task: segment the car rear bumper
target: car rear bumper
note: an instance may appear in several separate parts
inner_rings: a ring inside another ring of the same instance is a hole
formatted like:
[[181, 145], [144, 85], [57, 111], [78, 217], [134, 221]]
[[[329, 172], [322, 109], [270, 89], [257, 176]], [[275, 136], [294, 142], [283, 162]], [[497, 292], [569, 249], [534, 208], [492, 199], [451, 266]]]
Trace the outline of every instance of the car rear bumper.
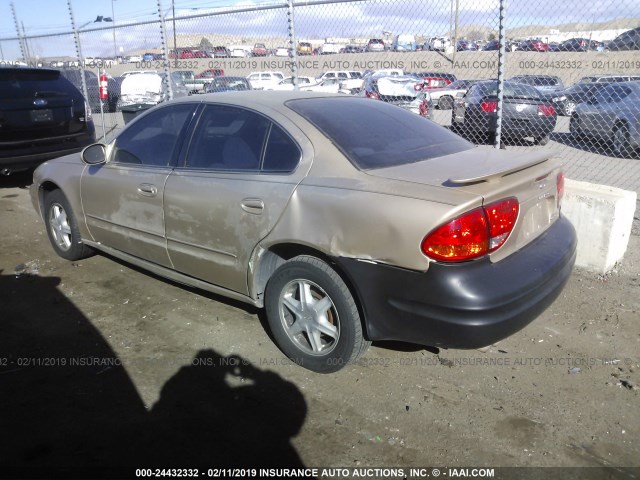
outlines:
[[89, 122], [87, 131], [76, 134], [71, 134], [59, 137], [47, 138], [21, 142], [11, 142], [14, 144], [21, 143], [22, 145], [12, 145], [5, 148], [0, 141], [0, 170], [19, 171], [33, 168], [48, 160], [75, 153], [80, 151], [90, 144], [95, 143], [95, 129], [92, 122]]
[[439, 347], [464, 348], [477, 348], [487, 346], [520, 330], [542, 313], [558, 296], [568, 279], [575, 263], [577, 242], [574, 228], [568, 220], [562, 217], [542, 235], [516, 253], [494, 264], [487, 259], [455, 264], [432, 263], [427, 272], [415, 272], [389, 266], [340, 257], [335, 259], [354, 287], [363, 309], [368, 336], [372, 340], [395, 340]]

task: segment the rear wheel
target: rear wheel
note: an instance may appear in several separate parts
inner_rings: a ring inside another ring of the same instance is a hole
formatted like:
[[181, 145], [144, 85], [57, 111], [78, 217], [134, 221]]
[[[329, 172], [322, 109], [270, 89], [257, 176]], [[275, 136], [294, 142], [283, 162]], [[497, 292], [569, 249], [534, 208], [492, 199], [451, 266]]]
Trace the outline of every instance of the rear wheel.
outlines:
[[44, 217], [48, 235], [51, 243], [57, 254], [63, 258], [73, 261], [89, 257], [94, 253], [92, 249], [82, 243], [76, 219], [67, 199], [60, 190], [54, 190], [47, 193], [44, 199]]
[[574, 102], [568, 101], [564, 106], [563, 111], [565, 115], [570, 117], [573, 113], [574, 112], [576, 107], [576, 103]]
[[570, 121], [570, 125], [569, 127], [571, 135], [574, 139], [578, 140], [583, 139], [584, 135], [581, 130], [579, 124], [579, 120], [577, 116], [578, 115], [573, 114], [571, 117]]
[[371, 343], [364, 339], [359, 312], [351, 293], [341, 277], [325, 262], [312, 256], [298, 256], [278, 268], [267, 284], [265, 299], [267, 319], [278, 346], [287, 356], [300, 365], [310, 370], [321, 373], [334, 372], [355, 361], [364, 353]]

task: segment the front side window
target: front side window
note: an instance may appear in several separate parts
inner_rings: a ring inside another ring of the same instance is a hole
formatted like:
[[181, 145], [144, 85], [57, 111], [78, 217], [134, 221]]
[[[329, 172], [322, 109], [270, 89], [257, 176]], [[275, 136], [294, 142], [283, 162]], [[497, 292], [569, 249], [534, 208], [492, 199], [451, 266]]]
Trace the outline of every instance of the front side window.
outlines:
[[125, 129], [116, 139], [111, 161], [115, 163], [137, 165], [164, 167], [174, 165], [179, 148], [178, 141], [188, 124], [195, 107], [190, 104], [179, 104], [160, 108], [149, 113]]
[[241, 108], [223, 105], [207, 105], [202, 114], [190, 145], [186, 164], [187, 168], [253, 173], [265, 172], [270, 173], [281, 173], [294, 171], [301, 157], [301, 153], [296, 143], [287, 135], [283, 129], [267, 118], [255, 112]]

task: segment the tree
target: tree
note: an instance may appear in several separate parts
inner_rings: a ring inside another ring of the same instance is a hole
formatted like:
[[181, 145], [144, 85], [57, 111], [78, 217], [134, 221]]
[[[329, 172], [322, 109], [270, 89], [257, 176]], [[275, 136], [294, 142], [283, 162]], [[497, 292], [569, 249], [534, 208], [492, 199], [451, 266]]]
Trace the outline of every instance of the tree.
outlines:
[[495, 33], [493, 32], [488, 35], [488, 41], [493, 41], [497, 39], [497, 37]]
[[200, 50], [207, 51], [213, 50], [213, 46], [212, 44], [207, 38], [203, 37], [200, 42], [198, 47]]

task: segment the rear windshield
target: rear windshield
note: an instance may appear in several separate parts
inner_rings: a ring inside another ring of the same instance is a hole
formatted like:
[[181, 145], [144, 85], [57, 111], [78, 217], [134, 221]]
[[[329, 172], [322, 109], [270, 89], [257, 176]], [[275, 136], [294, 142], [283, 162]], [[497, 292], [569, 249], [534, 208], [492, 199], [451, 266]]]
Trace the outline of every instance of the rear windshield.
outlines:
[[9, 99], [32, 97], [37, 93], [41, 96], [49, 96], [68, 95], [73, 93], [74, 88], [67, 80], [60, 76], [60, 72], [56, 70], [37, 70], [14, 68], [0, 68], [0, 99], [6, 100]]
[[[511, 81], [512, 82], [505, 82], [504, 85], [503, 95], [506, 97], [529, 98], [536, 99], [540, 98], [540, 91], [535, 88], [525, 84]], [[477, 84], [481, 95], [490, 96], [497, 96], [497, 82], [485, 82]]]
[[291, 100], [286, 105], [312, 123], [341, 150], [354, 165], [361, 170], [367, 170], [406, 164], [422, 161], [471, 149], [473, 145], [447, 129], [406, 110], [377, 100], [345, 97], [341, 98], [323, 98]]

